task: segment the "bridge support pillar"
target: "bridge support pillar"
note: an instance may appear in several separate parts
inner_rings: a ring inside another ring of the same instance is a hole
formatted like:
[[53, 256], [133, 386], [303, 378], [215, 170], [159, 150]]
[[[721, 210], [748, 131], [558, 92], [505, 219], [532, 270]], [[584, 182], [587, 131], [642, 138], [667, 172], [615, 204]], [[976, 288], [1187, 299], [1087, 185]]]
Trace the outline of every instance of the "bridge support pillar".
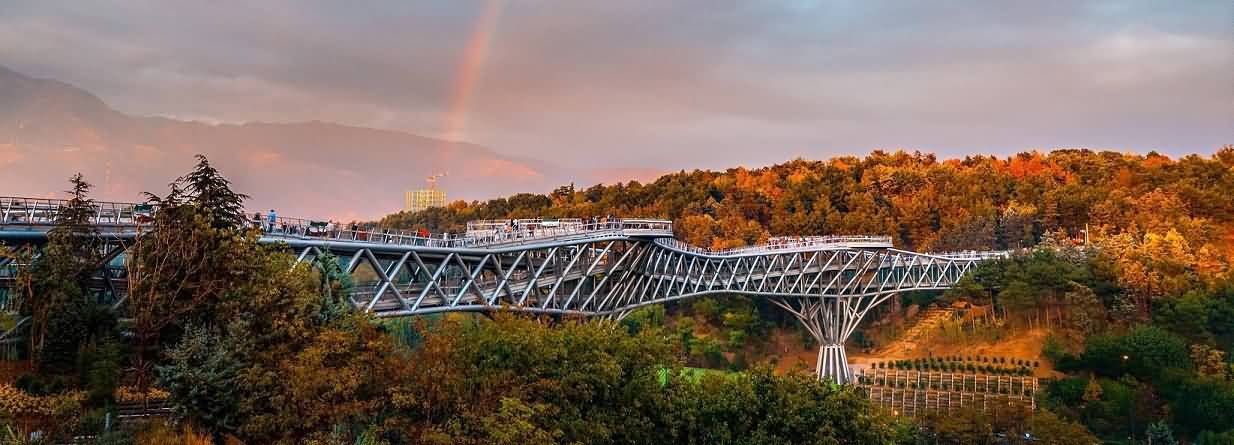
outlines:
[[844, 344], [870, 309], [891, 297], [895, 293], [871, 293], [844, 297], [829, 297], [819, 298], [799, 297], [770, 299], [771, 302], [793, 314], [818, 343], [819, 349], [815, 372], [820, 380], [829, 380], [839, 384], [854, 384], [854, 376], [848, 362]]
[[847, 359], [845, 348], [842, 343], [821, 344], [819, 350], [816, 368], [817, 377], [821, 380], [829, 380], [839, 384], [848, 384], [853, 382], [853, 375]]

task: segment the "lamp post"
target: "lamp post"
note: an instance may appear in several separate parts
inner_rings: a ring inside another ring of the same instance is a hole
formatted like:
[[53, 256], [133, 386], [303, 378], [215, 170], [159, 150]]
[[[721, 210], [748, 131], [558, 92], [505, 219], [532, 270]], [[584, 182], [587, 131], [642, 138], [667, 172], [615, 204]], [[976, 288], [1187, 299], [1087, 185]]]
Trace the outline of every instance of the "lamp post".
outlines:
[[[1130, 423], [1129, 436], [1129, 440], [1134, 441], [1135, 429], [1135, 420], [1136, 410], [1134, 398], [1129, 409], [1128, 418]], [[1129, 359], [1129, 355], [1125, 354], [1121, 356], [1122, 360], [1123, 370], [1126, 373]]]

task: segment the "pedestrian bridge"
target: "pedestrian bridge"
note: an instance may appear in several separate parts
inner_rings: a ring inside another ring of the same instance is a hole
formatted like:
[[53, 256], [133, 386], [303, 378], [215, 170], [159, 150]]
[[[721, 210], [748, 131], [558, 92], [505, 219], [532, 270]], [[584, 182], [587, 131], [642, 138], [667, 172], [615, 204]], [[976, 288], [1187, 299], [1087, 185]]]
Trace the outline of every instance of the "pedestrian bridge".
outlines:
[[[842, 345], [869, 311], [899, 292], [950, 289], [977, 263], [1008, 255], [1004, 252], [919, 253], [896, 249], [887, 236], [825, 236], [772, 238], [762, 245], [717, 251], [690, 246], [673, 238], [672, 221], [652, 219], [587, 219], [481, 221], [470, 223], [464, 233], [437, 235], [292, 218], [260, 221], [263, 243], [285, 244], [300, 261], [309, 261], [328, 252], [339, 257], [342, 269], [353, 276], [354, 284], [349, 299], [354, 307], [384, 318], [455, 312], [484, 312], [500, 310], [564, 316], [621, 318], [640, 307], [708, 295], [743, 295], [764, 299], [796, 316], [820, 344], [817, 374], [844, 383], [853, 380]], [[95, 220], [102, 234], [110, 242], [97, 283], [122, 309], [125, 290], [122, 249], [140, 234], [153, 209], [143, 204], [99, 202]], [[26, 198], [0, 198], [0, 242], [42, 244], [63, 201]], [[0, 278], [12, 275], [13, 264], [0, 269]]]

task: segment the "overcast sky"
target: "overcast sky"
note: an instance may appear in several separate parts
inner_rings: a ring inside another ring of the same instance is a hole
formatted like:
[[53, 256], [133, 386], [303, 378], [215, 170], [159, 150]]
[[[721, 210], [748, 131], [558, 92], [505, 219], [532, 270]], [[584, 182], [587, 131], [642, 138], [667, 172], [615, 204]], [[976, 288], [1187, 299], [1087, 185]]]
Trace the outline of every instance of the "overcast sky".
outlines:
[[[540, 159], [579, 170], [617, 168], [666, 170], [764, 165], [794, 158], [866, 153], [875, 148], [907, 148], [956, 155], [1084, 146], [1141, 152], [1208, 153], [1234, 139], [1234, 1], [817, 1], [513, 0], [503, 1], [105, 1], [0, 0], [0, 64], [31, 75], [60, 79], [93, 92], [122, 112], [222, 122], [323, 120], [447, 138], [453, 109], [454, 137], [487, 146], [500, 153]], [[474, 79], [467, 106], [451, 105], [464, 79]]]

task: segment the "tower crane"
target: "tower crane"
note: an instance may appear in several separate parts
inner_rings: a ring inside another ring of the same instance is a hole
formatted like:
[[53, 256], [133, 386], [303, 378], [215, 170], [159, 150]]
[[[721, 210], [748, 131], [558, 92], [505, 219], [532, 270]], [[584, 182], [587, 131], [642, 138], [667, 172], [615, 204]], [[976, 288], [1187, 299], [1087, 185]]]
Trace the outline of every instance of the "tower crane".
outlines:
[[449, 173], [437, 173], [427, 177], [426, 181], [430, 190], [436, 190], [437, 182], [439, 178], [446, 177]]

